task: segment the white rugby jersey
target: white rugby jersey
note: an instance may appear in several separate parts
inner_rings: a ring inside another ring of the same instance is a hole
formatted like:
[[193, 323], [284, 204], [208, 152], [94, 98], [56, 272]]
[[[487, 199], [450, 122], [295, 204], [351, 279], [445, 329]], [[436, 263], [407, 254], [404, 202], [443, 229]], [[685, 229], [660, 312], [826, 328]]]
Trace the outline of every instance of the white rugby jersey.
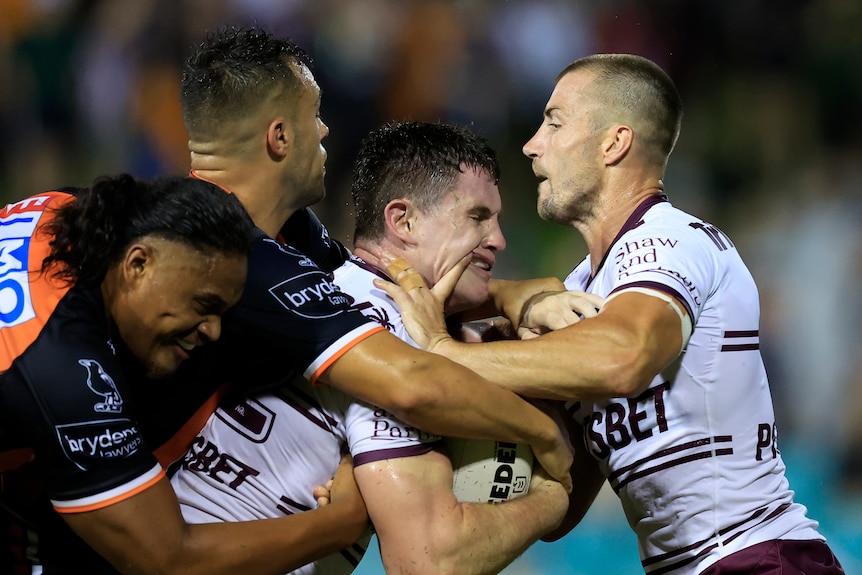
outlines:
[[620, 498], [628, 521], [638, 537], [642, 565], [648, 575], [698, 573], [721, 558], [750, 545], [773, 539], [823, 539], [802, 505], [794, 503], [776, 441], [776, 427], [768, 381], [759, 350], [759, 303], [756, 285], [730, 239], [714, 226], [675, 208], [661, 194], [644, 202], [631, 216], [610, 247], [594, 278], [590, 277], [590, 258], [581, 262], [565, 280], [566, 287], [605, 296], [630, 288], [648, 288], [674, 296], [686, 307], [694, 327], [680, 363], [656, 377], [639, 397], [566, 404], [576, 420], [583, 425], [586, 448], [596, 457], [611, 486]]
[[[299, 378], [292, 385], [282, 387], [275, 392], [242, 399], [238, 403], [220, 407], [202, 429], [171, 480], [180, 502], [184, 518], [190, 523], [246, 520], [279, 517], [315, 508], [314, 486], [323, 484], [335, 474], [343, 445], [352, 455], [356, 466], [379, 460], [420, 455], [429, 451], [440, 438], [404, 424], [386, 412], [345, 394], [330, 386], [315, 386]], [[343, 292], [353, 298], [364, 314], [401, 335], [394, 324], [400, 325], [400, 315], [383, 292], [373, 287], [374, 275], [353, 264], [348, 263], [335, 273], [336, 281]], [[349, 549], [326, 557], [292, 572], [303, 575], [344, 575], [353, 571], [366, 550], [371, 534], [369, 533]]]

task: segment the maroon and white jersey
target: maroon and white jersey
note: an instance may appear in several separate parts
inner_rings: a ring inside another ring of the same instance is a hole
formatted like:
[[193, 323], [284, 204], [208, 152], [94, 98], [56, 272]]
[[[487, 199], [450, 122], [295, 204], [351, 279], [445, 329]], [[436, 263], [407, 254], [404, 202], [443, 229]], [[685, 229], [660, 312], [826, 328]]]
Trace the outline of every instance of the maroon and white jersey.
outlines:
[[[192, 523], [247, 520], [279, 517], [316, 508], [313, 487], [324, 484], [334, 475], [344, 449], [352, 454], [356, 466], [379, 460], [426, 454], [440, 438], [404, 424], [385, 411], [353, 398], [330, 386], [315, 386], [302, 378], [271, 392], [223, 405], [210, 417], [171, 479], [186, 521]], [[401, 318], [384, 293], [374, 288], [372, 281], [376, 276], [348, 262], [356, 281], [340, 281], [341, 270], [336, 271], [336, 282], [343, 293], [354, 299], [365, 315], [394, 330], [391, 319]], [[366, 550], [371, 532], [349, 548], [292, 572], [304, 575], [346, 575], [354, 570]]]
[[716, 227], [673, 207], [662, 194], [647, 200], [634, 212], [616, 238], [592, 279], [588, 257], [565, 280], [566, 287], [606, 297], [627, 289], [650, 290], [673, 296], [684, 305], [694, 327], [680, 361], [656, 378], [639, 397], [566, 404], [576, 420], [583, 425], [586, 448], [597, 458], [608, 482], [620, 498], [627, 518], [638, 537], [642, 566], [647, 574], [671, 573], [675, 575], [698, 573], [728, 554], [761, 542], [776, 539], [824, 539], [802, 505], [794, 503], [776, 441], [776, 426], [769, 386], [759, 349], [759, 303], [756, 285], [730, 239]]

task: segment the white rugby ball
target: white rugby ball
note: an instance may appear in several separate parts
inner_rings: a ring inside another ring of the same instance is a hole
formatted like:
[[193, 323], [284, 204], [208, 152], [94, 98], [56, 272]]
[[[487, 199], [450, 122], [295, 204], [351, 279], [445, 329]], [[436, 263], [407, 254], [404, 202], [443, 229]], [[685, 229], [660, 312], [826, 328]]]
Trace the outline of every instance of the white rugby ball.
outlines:
[[466, 502], [485, 502], [496, 503], [515, 498], [527, 493], [531, 481], [534, 456], [529, 445], [493, 441], [455, 438], [446, 438], [446, 444], [454, 470], [453, 491], [459, 501]]

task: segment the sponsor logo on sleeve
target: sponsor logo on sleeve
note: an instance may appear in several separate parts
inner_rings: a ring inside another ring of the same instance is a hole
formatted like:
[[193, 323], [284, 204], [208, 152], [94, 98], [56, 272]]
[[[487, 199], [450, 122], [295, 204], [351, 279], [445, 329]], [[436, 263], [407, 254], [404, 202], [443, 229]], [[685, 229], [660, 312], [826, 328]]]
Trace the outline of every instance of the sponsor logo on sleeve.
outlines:
[[285, 308], [302, 317], [313, 319], [321, 319], [335, 316], [349, 310], [350, 300], [322, 272], [315, 271], [298, 275], [272, 287], [269, 291]]
[[123, 419], [92, 421], [83, 423], [54, 426], [65, 456], [80, 469], [85, 470], [98, 461], [120, 459], [136, 454], [143, 444], [143, 440], [137, 427], [130, 419]]

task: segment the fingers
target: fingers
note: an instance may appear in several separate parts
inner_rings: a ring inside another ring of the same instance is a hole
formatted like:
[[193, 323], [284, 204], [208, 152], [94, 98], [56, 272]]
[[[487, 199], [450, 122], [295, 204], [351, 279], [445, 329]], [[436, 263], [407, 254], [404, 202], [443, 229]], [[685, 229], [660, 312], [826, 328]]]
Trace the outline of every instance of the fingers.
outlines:
[[421, 276], [418, 272], [408, 261], [400, 257], [392, 259], [386, 258], [380, 258], [386, 268], [388, 275], [400, 285], [404, 289], [408, 291], [416, 287], [427, 287]]
[[458, 282], [472, 259], [472, 253], [469, 253], [465, 256], [437, 282], [431, 290], [436, 299], [441, 302], [445, 302], [453, 292]]
[[427, 287], [423, 279], [419, 273], [415, 271], [402, 276], [404, 278], [398, 281], [399, 284], [404, 290], [409, 291], [416, 288], [422, 288]]
[[397, 280], [400, 274], [412, 268], [411, 264], [403, 258], [397, 257], [398, 258], [380, 257], [385, 266], [388, 274], [393, 278]]
[[521, 328], [528, 328], [537, 333], [544, 333], [551, 330], [557, 330], [577, 323], [583, 319], [595, 318], [603, 302], [602, 298], [589, 293], [574, 291], [541, 294], [533, 298], [522, 318]]
[[313, 495], [316, 500], [319, 507], [324, 507], [330, 503], [330, 490], [322, 486], [316, 486], [313, 490]]

